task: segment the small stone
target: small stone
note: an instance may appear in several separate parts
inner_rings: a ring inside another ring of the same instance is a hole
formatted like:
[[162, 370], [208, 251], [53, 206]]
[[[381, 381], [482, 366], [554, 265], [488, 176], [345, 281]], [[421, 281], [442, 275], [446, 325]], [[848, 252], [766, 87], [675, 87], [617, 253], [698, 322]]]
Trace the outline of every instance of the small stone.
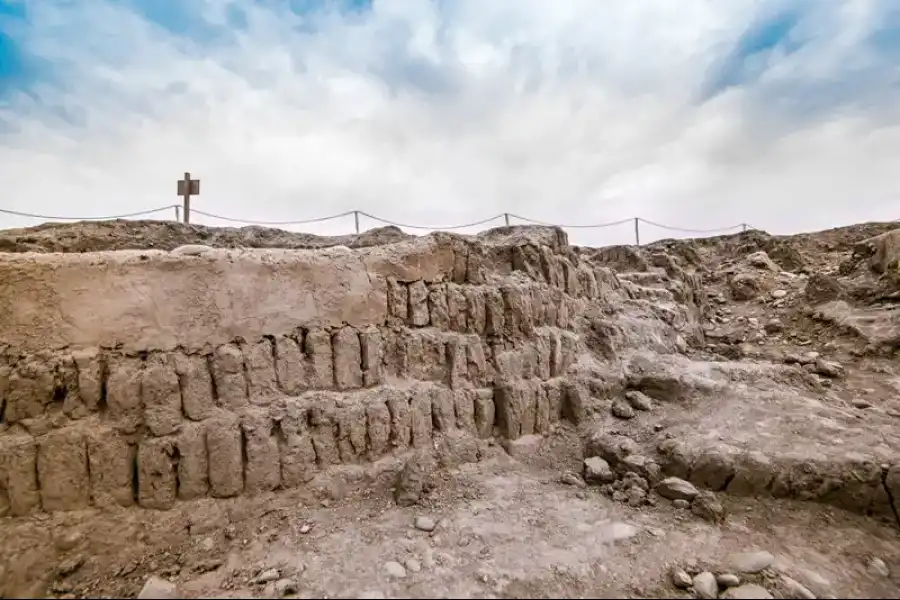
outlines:
[[388, 577], [397, 579], [406, 577], [406, 569], [403, 565], [398, 562], [394, 561], [388, 561], [383, 565], [383, 569], [385, 573]]
[[787, 295], [787, 291], [782, 289], [776, 289], [771, 292], [771, 294], [772, 298], [777, 299], [775, 300], [783, 298]]
[[405, 561], [405, 567], [407, 571], [412, 573], [416, 573], [420, 572], [422, 568], [421, 564], [416, 558], [410, 558]]
[[860, 409], [864, 409], [872, 407], [872, 403], [864, 399], [857, 398], [857, 399], [852, 400], [852, 404], [855, 408]]
[[427, 532], [431, 532], [435, 529], [437, 524], [435, 520], [429, 517], [425, 516], [417, 516], [414, 521], [414, 525], [416, 529]]
[[72, 574], [82, 567], [85, 561], [84, 557], [79, 555], [65, 560], [58, 565], [58, 573], [63, 577], [65, 577]]
[[833, 361], [828, 361], [821, 359], [817, 359], [815, 363], [815, 372], [820, 375], [830, 378], [842, 378], [845, 374], [845, 368], [840, 364]]
[[690, 502], [686, 500], [680, 498], [672, 501], [673, 506], [678, 509], [686, 509], [690, 508]]
[[885, 562], [881, 559], [876, 557], [872, 559], [869, 563], [868, 567], [871, 572], [875, 573], [884, 577], [890, 577], [890, 571], [887, 566]]
[[700, 493], [695, 486], [689, 482], [676, 477], [669, 477], [662, 480], [656, 487], [656, 491], [663, 497], [672, 500], [681, 499], [691, 501]]
[[174, 600], [180, 598], [178, 586], [174, 583], [156, 576], [151, 576], [145, 583], [137, 597], [138, 600]]
[[254, 581], [259, 584], [263, 584], [275, 581], [280, 578], [280, 571], [275, 568], [271, 568], [261, 572], [255, 579]]
[[773, 597], [766, 589], [759, 585], [750, 583], [736, 587], [730, 588], [723, 593], [719, 598], [733, 600], [771, 600]]
[[274, 587], [275, 591], [279, 598], [282, 598], [288, 595], [296, 594], [298, 590], [298, 586], [293, 580], [284, 578], [286, 579], [280, 579], [275, 582]]
[[597, 456], [588, 458], [583, 461], [584, 467], [585, 480], [590, 483], [609, 483], [615, 480], [616, 478], [608, 462], [600, 457]]
[[680, 568], [676, 568], [671, 571], [670, 576], [672, 582], [675, 587], [681, 589], [688, 589], [692, 584], [692, 578], [687, 572]]
[[171, 251], [171, 254], [185, 256], [197, 256], [213, 249], [209, 246], [198, 244], [188, 244], [177, 247]]
[[775, 558], [771, 553], [764, 551], [756, 551], [752, 552], [747, 552], [734, 555], [731, 559], [731, 563], [738, 572], [752, 574], [758, 573], [774, 564]]
[[627, 495], [624, 491], [620, 490], [615, 490], [612, 495], [612, 500], [619, 502], [625, 502], [627, 499]]
[[580, 488], [584, 488], [586, 485], [585, 481], [578, 475], [575, 473], [570, 472], [566, 472], [560, 477], [559, 482], [566, 485], [569, 485]]
[[625, 395], [626, 399], [635, 410], [645, 411], [649, 411], [653, 408], [652, 400], [645, 394], [637, 390], [628, 390]]
[[308, 523], [305, 523], [300, 527], [299, 532], [302, 534], [307, 534], [312, 530], [312, 526]]
[[693, 578], [692, 583], [693, 588], [699, 598], [709, 600], [717, 598], [718, 592], [718, 585], [714, 574], [708, 571], [705, 571], [698, 574]]
[[627, 493], [627, 503], [632, 507], [638, 507], [644, 504], [646, 497], [646, 492], [639, 487], [635, 486], [630, 488]]
[[816, 595], [796, 580], [786, 576], [782, 576], [782, 582], [788, 598], [803, 600], [816, 600]]
[[730, 573], [720, 573], [716, 578], [718, 585], [724, 588], [734, 587], [740, 585], [741, 580], [737, 575]]
[[779, 333], [784, 330], [784, 326], [781, 320], [776, 318], [771, 319], [765, 324], [764, 329], [767, 333], [772, 334]]
[[708, 521], [715, 523], [721, 523], [725, 517], [725, 509], [714, 493], [710, 492], [701, 492], [694, 500], [692, 504], [692, 512], [696, 515]]
[[621, 399], [617, 399], [612, 402], [611, 412], [614, 417], [621, 419], [631, 419], [635, 417], [635, 412], [631, 405], [627, 402]]

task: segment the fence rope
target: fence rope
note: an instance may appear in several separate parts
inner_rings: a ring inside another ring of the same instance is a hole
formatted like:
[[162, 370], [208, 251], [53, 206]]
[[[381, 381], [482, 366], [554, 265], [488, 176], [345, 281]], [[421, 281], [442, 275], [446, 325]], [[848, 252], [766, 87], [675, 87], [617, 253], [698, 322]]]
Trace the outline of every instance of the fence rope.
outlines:
[[97, 221], [121, 219], [147, 215], [169, 210], [181, 206], [173, 204], [153, 209], [124, 214], [107, 216], [81, 217], [50, 216], [16, 211], [0, 208], [0, 213], [23, 217], [34, 218], [56, 221]]

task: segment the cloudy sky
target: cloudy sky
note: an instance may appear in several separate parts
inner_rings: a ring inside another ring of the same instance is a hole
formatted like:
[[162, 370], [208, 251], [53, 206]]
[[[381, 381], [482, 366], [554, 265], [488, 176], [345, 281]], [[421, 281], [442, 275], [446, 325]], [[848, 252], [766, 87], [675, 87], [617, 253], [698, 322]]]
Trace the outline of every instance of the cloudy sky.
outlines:
[[[747, 223], [777, 233], [824, 228], [865, 220], [891, 220], [900, 216], [900, 6], [896, 0], [342, 0], [0, 0], [0, 209], [63, 217], [116, 215], [174, 205], [176, 180], [187, 170], [202, 179], [202, 195], [192, 201], [197, 210], [246, 221], [293, 221], [358, 210], [399, 223], [437, 227], [475, 222], [505, 212], [544, 222], [585, 225], [639, 217], [661, 224], [701, 230]], [[604, 229], [569, 229], [573, 242], [599, 244], [631, 241], [631, 223]], [[330, 234], [353, 231], [352, 216], [332, 221], [286, 227]], [[36, 224], [42, 220], [0, 214], [0, 228]], [[682, 235], [644, 223], [643, 240]], [[224, 226], [225, 221], [194, 213], [194, 222]], [[171, 207], [152, 216], [175, 218]], [[362, 216], [363, 229], [379, 224]], [[502, 224], [500, 219], [465, 231]]]

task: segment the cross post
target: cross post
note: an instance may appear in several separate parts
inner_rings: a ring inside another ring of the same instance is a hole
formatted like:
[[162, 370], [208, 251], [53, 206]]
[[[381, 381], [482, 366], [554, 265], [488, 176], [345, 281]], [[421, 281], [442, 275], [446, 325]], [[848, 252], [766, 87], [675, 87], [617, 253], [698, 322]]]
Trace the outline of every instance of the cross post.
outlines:
[[192, 180], [189, 172], [184, 172], [184, 179], [178, 181], [177, 188], [177, 194], [183, 198], [183, 220], [184, 224], [190, 224], [190, 197], [199, 195], [200, 191], [200, 180], [196, 179]]

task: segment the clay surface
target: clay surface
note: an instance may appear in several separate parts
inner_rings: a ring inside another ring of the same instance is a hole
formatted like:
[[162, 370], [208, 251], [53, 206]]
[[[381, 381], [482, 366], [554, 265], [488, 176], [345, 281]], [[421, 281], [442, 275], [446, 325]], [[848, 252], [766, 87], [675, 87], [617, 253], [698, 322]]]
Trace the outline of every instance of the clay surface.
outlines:
[[[900, 545], [895, 541], [900, 509], [900, 404], [894, 353], [900, 338], [894, 303], [900, 294], [894, 226], [879, 224], [784, 238], [753, 232], [718, 238], [596, 249], [571, 246], [562, 230], [537, 227], [498, 228], [472, 237], [436, 233], [416, 239], [388, 229], [333, 240], [264, 230], [214, 230], [176, 225], [116, 223], [41, 228], [0, 234], [0, 363], [0, 596], [135, 595], [150, 575], [175, 581], [188, 597], [253, 596], [482, 597], [599, 595], [653, 597], [682, 593], [672, 583], [672, 559], [690, 554], [715, 576], [727, 575], [704, 540], [719, 539], [735, 552], [752, 541], [784, 559], [743, 582], [776, 594], [851, 595], [897, 594], [891, 568], [900, 573]], [[840, 554], [823, 541], [827, 527], [842, 528], [851, 547]], [[421, 549], [407, 522], [424, 511], [427, 542]], [[814, 556], [788, 544], [787, 529], [816, 549]], [[826, 529], [807, 532], [800, 523], [825, 519]], [[703, 587], [733, 579], [703, 575]], [[849, 556], [869, 566], [861, 569], [840, 563]], [[327, 564], [344, 574], [337, 580], [321, 569]], [[360, 547], [356, 563], [341, 552]], [[717, 594], [743, 593], [726, 585]]]

